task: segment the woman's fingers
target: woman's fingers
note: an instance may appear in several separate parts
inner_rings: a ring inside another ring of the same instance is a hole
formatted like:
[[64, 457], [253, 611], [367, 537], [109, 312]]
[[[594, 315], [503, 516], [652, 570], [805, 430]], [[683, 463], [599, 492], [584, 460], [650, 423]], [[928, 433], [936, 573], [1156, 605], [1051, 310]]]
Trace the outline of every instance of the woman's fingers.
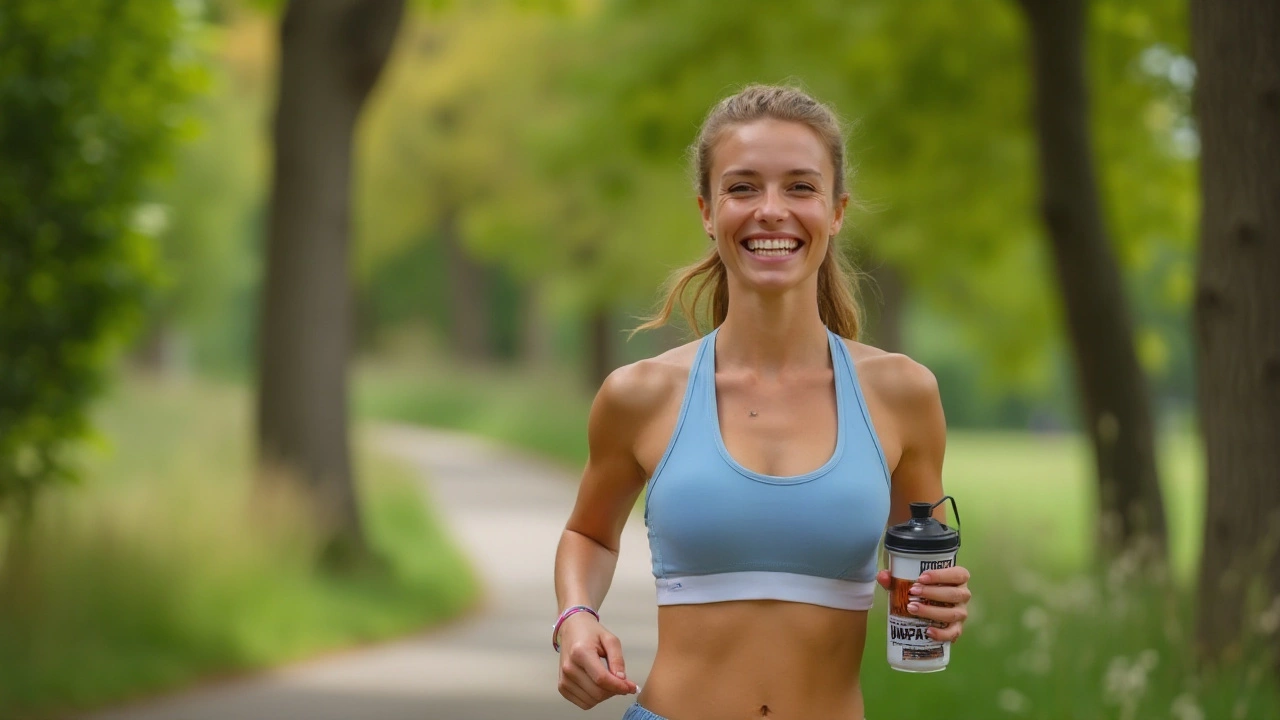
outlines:
[[956, 622], [940, 625], [936, 625], [932, 627], [928, 628], [928, 633], [933, 640], [945, 642], [955, 642], [959, 638], [963, 631], [963, 622]]
[[880, 570], [877, 574], [876, 580], [885, 590], [889, 590], [891, 586], [891, 573], [887, 570]]
[[606, 655], [606, 670], [621, 682], [622, 694], [630, 694], [636, 692], [636, 684], [626, 679], [625, 666], [621, 644], [617, 637], [612, 635], [606, 635], [602, 640]]
[[589, 709], [611, 696], [638, 693], [639, 687], [625, 678], [625, 665], [620, 642], [612, 633], [600, 632], [562, 643], [561, 649], [559, 690], [562, 696], [583, 709]]
[[564, 697], [585, 710], [590, 709], [601, 701], [596, 699], [578, 683], [567, 677], [561, 681], [560, 688], [560, 692]]
[[632, 685], [626, 680], [619, 678], [611, 672], [605, 658], [598, 655], [595, 650], [591, 649], [583, 653], [581, 657], [574, 658], [584, 670], [591, 683], [601, 690], [611, 694], [630, 694]]
[[908, 604], [907, 609], [912, 615], [939, 623], [949, 624], [962, 622], [967, 619], [967, 609], [963, 606], [942, 606], [913, 601]]
[[932, 601], [955, 605], [968, 603], [971, 598], [971, 593], [967, 587], [959, 587], [947, 585], [930, 585], [916, 584], [910, 590], [910, 595]]
[[595, 648], [585, 644], [568, 648], [567, 667], [563, 668], [563, 674], [575, 682], [582, 691], [597, 702], [601, 701], [613, 695], [629, 694], [635, 685], [629, 681], [619, 678], [610, 671], [605, 657], [600, 656]]
[[585, 668], [576, 668], [566, 677], [583, 695], [595, 703], [601, 702], [614, 694], [605, 689], [600, 687], [597, 683], [592, 680]]
[[[587, 668], [582, 663], [586, 653], [575, 650], [570, 650], [564, 654], [561, 663], [561, 686], [562, 694], [573, 701], [573, 695], [586, 704], [582, 706], [588, 709], [613, 694], [602, 689], [593, 681]], [[598, 666], [602, 664], [597, 660]]]
[[966, 585], [970, 579], [970, 572], [962, 566], [953, 566], [953, 567], [930, 570], [920, 576], [918, 584], [956, 585]]

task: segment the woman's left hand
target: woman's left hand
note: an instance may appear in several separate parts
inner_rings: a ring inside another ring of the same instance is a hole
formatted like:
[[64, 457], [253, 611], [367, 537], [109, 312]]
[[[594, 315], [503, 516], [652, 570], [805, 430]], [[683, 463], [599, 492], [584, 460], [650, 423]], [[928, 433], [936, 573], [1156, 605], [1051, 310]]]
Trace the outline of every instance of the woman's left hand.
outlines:
[[[915, 616], [935, 622], [928, 631], [931, 637], [938, 641], [956, 641], [962, 633], [964, 621], [968, 618], [967, 605], [972, 596], [967, 584], [971, 574], [961, 566], [930, 570], [921, 575], [911, 590], [911, 595], [937, 603], [910, 602], [907, 609]], [[881, 569], [876, 578], [887, 591], [890, 586], [890, 572]]]

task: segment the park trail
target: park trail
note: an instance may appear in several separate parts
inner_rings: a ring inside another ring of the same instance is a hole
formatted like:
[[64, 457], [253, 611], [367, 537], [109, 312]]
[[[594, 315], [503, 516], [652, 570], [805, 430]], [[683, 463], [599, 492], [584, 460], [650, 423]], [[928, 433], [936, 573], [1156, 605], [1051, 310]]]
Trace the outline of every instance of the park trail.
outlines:
[[[557, 611], [553, 583], [554, 551], [575, 496], [577, 476], [560, 467], [471, 436], [412, 427], [382, 425], [371, 429], [376, 450], [409, 464], [418, 473], [425, 495], [451, 535], [471, 561], [483, 584], [482, 604], [471, 614], [435, 629], [396, 641], [344, 652], [242, 678], [83, 716], [82, 720], [539, 720], [620, 718], [635, 696], [612, 697], [586, 713], [560, 696], [556, 688], [558, 658], [550, 645], [550, 631]], [[633, 516], [625, 528], [617, 573], [601, 612], [607, 627], [622, 639], [629, 677], [642, 686], [656, 650], [656, 606], [645, 532], [641, 518]]]

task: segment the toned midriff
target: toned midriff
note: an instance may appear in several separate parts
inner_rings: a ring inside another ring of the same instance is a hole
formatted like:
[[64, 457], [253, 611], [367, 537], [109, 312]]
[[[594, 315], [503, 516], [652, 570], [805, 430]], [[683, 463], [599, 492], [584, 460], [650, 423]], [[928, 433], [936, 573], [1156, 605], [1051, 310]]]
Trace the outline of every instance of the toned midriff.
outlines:
[[866, 636], [867, 612], [834, 609], [803, 603], [762, 600], [658, 607], [659, 640], [655, 661], [637, 700], [643, 707], [670, 720], [744, 720], [764, 717], [774, 720], [863, 720], [863, 703], [858, 678]]

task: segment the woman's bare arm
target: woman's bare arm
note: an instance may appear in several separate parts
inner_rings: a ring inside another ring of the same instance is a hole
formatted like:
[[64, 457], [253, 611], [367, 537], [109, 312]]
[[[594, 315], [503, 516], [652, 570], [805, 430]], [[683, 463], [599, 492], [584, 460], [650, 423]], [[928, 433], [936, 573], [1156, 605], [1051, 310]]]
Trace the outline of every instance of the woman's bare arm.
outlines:
[[656, 387], [642, 363], [617, 369], [604, 382], [593, 403], [588, 422], [589, 456], [579, 487], [576, 503], [566, 525], [556, 555], [555, 581], [557, 598], [561, 609], [578, 604], [599, 608], [610, 586], [615, 568], [622, 530], [647, 478], [635, 455], [636, 439], [651, 413]]
[[[895, 430], [902, 443], [902, 455], [892, 473], [890, 525], [902, 522], [910, 517], [910, 502], [936, 502], [944, 496], [942, 470], [946, 441], [946, 426], [936, 378], [927, 368], [900, 354], [877, 359], [876, 391], [891, 409]], [[940, 622], [943, 626], [930, 628], [929, 634], [937, 640], [955, 640], [961, 635], [971, 594], [968, 587], [969, 573], [965, 567], [955, 566], [926, 573], [918, 582], [922, 591], [913, 593], [930, 600], [946, 603], [948, 607], [912, 603], [913, 612], [923, 618]], [[934, 511], [934, 517], [946, 523], [946, 505], [939, 505]], [[880, 584], [887, 585], [887, 572], [881, 571]]]
[[[635, 455], [637, 440], [664, 399], [664, 383], [659, 369], [644, 361], [615, 370], [604, 382], [593, 403], [588, 424], [589, 458], [579, 487], [577, 499], [558, 546], [555, 564], [555, 590], [560, 611], [578, 604], [600, 609], [615, 573], [622, 531], [647, 477]], [[561, 627], [561, 694], [586, 710], [609, 696], [637, 692], [636, 685], [625, 678], [625, 663], [620, 642], [589, 614], [579, 613], [567, 619]]]

